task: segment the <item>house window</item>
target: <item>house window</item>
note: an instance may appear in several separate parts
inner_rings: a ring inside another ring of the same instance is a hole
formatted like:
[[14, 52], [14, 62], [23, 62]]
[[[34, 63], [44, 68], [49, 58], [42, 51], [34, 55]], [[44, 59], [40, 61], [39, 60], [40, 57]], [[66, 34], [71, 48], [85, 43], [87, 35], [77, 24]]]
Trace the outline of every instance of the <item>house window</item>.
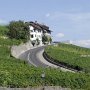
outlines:
[[40, 32], [40, 30], [37, 31]]
[[38, 31], [41, 32], [41, 30]]
[[34, 31], [35, 32], [36, 32], [35, 28]]
[[31, 35], [31, 38], [33, 38], [33, 35]]

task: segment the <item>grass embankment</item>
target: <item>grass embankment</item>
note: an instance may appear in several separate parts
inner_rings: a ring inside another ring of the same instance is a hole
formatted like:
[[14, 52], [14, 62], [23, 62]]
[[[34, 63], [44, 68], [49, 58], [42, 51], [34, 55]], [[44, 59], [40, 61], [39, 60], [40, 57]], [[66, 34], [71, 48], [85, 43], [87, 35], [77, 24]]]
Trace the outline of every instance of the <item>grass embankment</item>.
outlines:
[[81, 70], [85, 72], [90, 72], [90, 49], [77, 46], [73, 45], [63, 44], [62, 43], [57, 46], [58, 47], [52, 46], [48, 46], [45, 50], [45, 51], [47, 54], [48, 55], [52, 58], [55, 59], [53, 60], [59, 63], [66, 65], [65, 66], [80, 70]]
[[[4, 39], [6, 38], [0, 38], [1, 39], [0, 44], [0, 86], [7, 87], [25, 87], [34, 86], [38, 86], [42, 85], [43, 81], [41, 77], [41, 76], [43, 69], [41, 68], [36, 68], [32, 66], [28, 65], [28, 63], [27, 62], [18, 60], [10, 56], [10, 47], [14, 44], [18, 44], [21, 42], [17, 40], [14, 40], [14, 42], [8, 38]], [[63, 87], [76, 88], [78, 89], [83, 88], [86, 90], [86, 89], [90, 89], [90, 75], [88, 74], [75, 73], [65, 72], [60, 71], [60, 69], [54, 69], [49, 68], [45, 69], [45, 71], [46, 75], [44, 81], [46, 85], [54, 85], [58, 86], [58, 85]], [[6, 30], [5, 33], [7, 30], [8, 29], [4, 27], [2, 27], [4, 28], [3, 30]], [[2, 28], [1, 30], [0, 28], [0, 33], [2, 32]], [[5, 36], [4, 34], [1, 36]]]

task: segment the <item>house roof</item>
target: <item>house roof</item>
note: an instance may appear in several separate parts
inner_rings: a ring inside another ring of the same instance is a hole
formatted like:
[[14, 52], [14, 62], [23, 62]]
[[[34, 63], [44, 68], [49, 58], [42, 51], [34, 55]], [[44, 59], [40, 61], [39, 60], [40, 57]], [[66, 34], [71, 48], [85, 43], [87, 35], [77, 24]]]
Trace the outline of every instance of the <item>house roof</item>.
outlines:
[[33, 26], [35, 29], [43, 30], [44, 31], [45, 30], [51, 32], [53, 31], [49, 30], [49, 27], [43, 24], [40, 24], [36, 22], [29, 22], [29, 25]]

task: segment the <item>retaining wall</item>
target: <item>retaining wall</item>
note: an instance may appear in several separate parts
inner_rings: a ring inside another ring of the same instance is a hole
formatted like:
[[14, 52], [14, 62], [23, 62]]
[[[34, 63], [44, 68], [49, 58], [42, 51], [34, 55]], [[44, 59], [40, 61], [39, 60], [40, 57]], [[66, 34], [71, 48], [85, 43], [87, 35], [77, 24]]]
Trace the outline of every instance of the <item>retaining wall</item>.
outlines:
[[19, 58], [20, 55], [31, 48], [32, 46], [31, 42], [26, 42], [28, 43], [18, 45], [17, 47], [17, 45], [13, 45], [11, 48], [11, 55], [16, 58]]
[[25, 88], [10, 88], [0, 87], [0, 90], [72, 90], [69, 88], [62, 88], [59, 86], [47, 86], [43, 87], [37, 87]]

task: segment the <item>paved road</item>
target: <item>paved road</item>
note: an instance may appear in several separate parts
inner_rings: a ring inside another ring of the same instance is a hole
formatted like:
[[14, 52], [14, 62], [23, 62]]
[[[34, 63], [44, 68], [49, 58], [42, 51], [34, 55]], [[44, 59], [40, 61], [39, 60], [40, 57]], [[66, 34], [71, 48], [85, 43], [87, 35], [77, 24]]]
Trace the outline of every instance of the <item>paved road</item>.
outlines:
[[48, 65], [40, 61], [39, 57], [36, 55], [40, 52], [38, 51], [41, 51], [46, 47], [44, 46], [40, 47], [32, 49], [31, 49], [22, 54], [21, 54], [19, 58], [21, 59], [28, 60], [30, 64], [31, 64], [37, 67], [47, 67]]
[[41, 46], [43, 47], [39, 47], [32, 49], [29, 50], [20, 55], [19, 58], [22, 59], [29, 61], [28, 62], [36, 67], [45, 67], [43, 68], [48, 67], [60, 68], [61, 70], [67, 72], [65, 71], [73, 72], [74, 72], [74, 71], [61, 67], [60, 67], [49, 62], [43, 58], [42, 54], [44, 50], [45, 46]]

